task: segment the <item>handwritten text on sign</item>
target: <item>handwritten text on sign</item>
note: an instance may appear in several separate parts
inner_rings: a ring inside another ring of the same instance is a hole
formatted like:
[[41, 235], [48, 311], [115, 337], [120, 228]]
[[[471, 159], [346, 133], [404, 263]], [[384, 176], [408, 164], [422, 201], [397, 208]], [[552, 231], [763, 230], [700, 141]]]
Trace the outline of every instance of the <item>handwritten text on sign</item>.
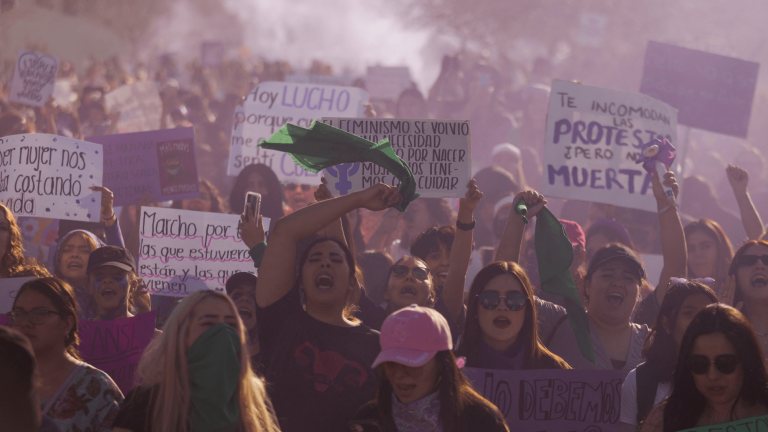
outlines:
[[505, 417], [509, 425], [514, 425], [515, 429], [522, 432], [572, 431], [597, 432], [618, 431], [620, 417], [621, 371], [557, 370], [529, 370], [519, 371], [464, 368], [463, 372], [480, 394], [496, 405]]
[[727, 423], [700, 427], [686, 430], [680, 432], [763, 432], [768, 431], [768, 416], [758, 416]]
[[635, 163], [643, 144], [657, 137], [666, 137], [677, 149], [677, 154], [684, 154], [683, 144], [676, 140], [677, 111], [668, 105], [641, 94], [612, 90], [563, 81], [553, 81], [549, 104], [544, 154], [543, 193], [547, 196], [610, 204], [643, 210], [656, 209], [652, 189], [652, 179], [641, 166]]
[[104, 321], [91, 321], [81, 322], [79, 330], [80, 344], [78, 349], [86, 362], [107, 373], [118, 386], [125, 395], [133, 388], [136, 375], [136, 370], [142, 353], [151, 341], [154, 334], [156, 316], [157, 312], [153, 311], [148, 313], [126, 318]]
[[198, 178], [194, 144], [194, 130], [190, 127], [124, 134], [87, 137], [88, 141], [104, 145], [104, 185], [114, 193], [114, 206], [120, 206], [137, 204], [146, 192], [160, 201], [195, 198], [199, 196]]
[[59, 61], [58, 57], [24, 50], [20, 50], [15, 69], [9, 97], [10, 101], [39, 107], [44, 106], [53, 92], [58, 69]]
[[0, 138], [0, 201], [17, 216], [35, 216], [51, 218], [98, 222], [100, 217], [101, 194], [90, 190], [89, 186], [98, 186], [102, 185], [103, 163], [102, 145], [46, 134], [24, 134]]
[[679, 110], [678, 121], [682, 124], [714, 132], [746, 138], [760, 65], [756, 63], [715, 54], [649, 41], [647, 46], [640, 92], [665, 102]]
[[[254, 264], [249, 254], [249, 250], [241, 238], [238, 226], [241, 216], [215, 213], [148, 207], [142, 207], [140, 226], [140, 252], [139, 275], [147, 284], [149, 293], [176, 296], [185, 296], [196, 291], [206, 289], [224, 290], [227, 279], [237, 272], [246, 272], [255, 273]], [[269, 218], [264, 218], [265, 231], [269, 226]]]
[[[418, 120], [392, 119], [362, 119], [322, 118], [323, 122], [374, 142], [388, 138], [396, 154], [408, 164], [415, 177], [418, 192], [425, 197], [439, 198], [448, 197], [464, 197], [471, 172], [470, 121]], [[358, 191], [380, 182], [398, 186], [399, 180], [386, 169], [370, 162], [345, 164], [325, 170], [324, 176], [329, 180], [331, 190], [336, 194], [344, 195], [349, 192]]]
[[313, 121], [325, 117], [346, 117], [355, 118], [362, 117], [364, 112], [363, 103], [367, 101], [367, 93], [360, 88], [298, 83], [268, 82], [259, 85], [247, 96], [243, 106], [236, 109], [231, 144], [228, 174], [235, 177], [245, 166], [258, 163], [264, 164], [272, 168], [280, 180], [301, 183], [317, 183], [320, 176], [316, 173], [309, 172], [296, 165], [289, 154], [257, 147], [259, 141], [268, 139], [288, 122], [304, 128], [309, 128]]
[[160, 129], [160, 121], [162, 113], [162, 103], [158, 91], [153, 82], [137, 82], [132, 84], [124, 85], [107, 94], [105, 99], [111, 113], [120, 112], [120, 116], [117, 127], [118, 133], [125, 133], [147, 131]]
[[14, 301], [21, 286], [28, 281], [36, 279], [36, 277], [20, 277], [18, 278], [0, 278], [0, 313], [4, 314], [9, 312], [12, 310]]

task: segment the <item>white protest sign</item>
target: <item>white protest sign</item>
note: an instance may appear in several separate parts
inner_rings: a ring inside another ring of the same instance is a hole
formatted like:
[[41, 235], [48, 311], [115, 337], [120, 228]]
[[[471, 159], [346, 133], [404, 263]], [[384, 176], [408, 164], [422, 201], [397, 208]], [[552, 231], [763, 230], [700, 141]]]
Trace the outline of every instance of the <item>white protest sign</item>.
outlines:
[[299, 83], [267, 82], [259, 85], [247, 96], [243, 106], [238, 106], [235, 113], [228, 168], [228, 175], [235, 176], [247, 165], [262, 163], [272, 168], [280, 180], [306, 184], [311, 183], [318, 183], [320, 174], [309, 172], [296, 165], [289, 154], [257, 147], [258, 142], [269, 138], [288, 122], [304, 128], [309, 128], [313, 121], [325, 116], [358, 118], [364, 115], [364, 104], [368, 98], [367, 92], [358, 88]]
[[118, 133], [127, 133], [154, 130], [160, 129], [160, 123], [162, 112], [162, 103], [156, 85], [152, 82], [143, 81], [121, 86], [105, 96], [106, 103], [111, 113], [120, 112], [120, 116], [117, 127]]
[[[150, 207], [143, 207], [140, 222], [140, 249], [139, 274], [147, 284], [148, 290], [151, 294], [157, 294], [182, 297], [199, 290], [210, 289], [224, 291], [227, 279], [237, 272], [246, 272], [255, 273], [254, 264], [249, 254], [249, 250], [241, 238], [238, 226], [241, 216], [225, 214]], [[263, 218], [265, 230], [269, 230], [269, 218]]]
[[408, 67], [385, 67], [377, 66], [367, 68], [366, 83], [366, 88], [370, 97], [376, 99], [397, 100], [401, 92], [411, 86], [411, 79]]
[[[323, 118], [322, 122], [374, 142], [388, 138], [397, 156], [408, 164], [416, 180], [416, 191], [424, 197], [435, 198], [459, 198], [465, 196], [471, 173], [471, 156], [470, 125], [469, 121], [389, 119], [363, 119]], [[338, 165], [323, 171], [324, 175], [329, 182], [329, 187], [333, 194], [345, 195], [350, 192], [362, 190], [380, 182], [395, 186], [399, 185], [399, 180], [386, 169], [371, 162]]]
[[304, 83], [309, 83], [326, 85], [347, 86], [352, 85], [354, 78], [347, 76], [341, 76], [317, 74], [305, 73], [293, 73], [286, 75], [284, 80], [285, 82]]
[[641, 146], [657, 137], [666, 137], [677, 149], [677, 155], [685, 154], [684, 143], [677, 142], [677, 110], [664, 103], [642, 94], [613, 90], [557, 80], [553, 82], [550, 98], [543, 160], [544, 164], [542, 193], [547, 196], [608, 204], [643, 210], [656, 210], [656, 205], [652, 189], [652, 178], [635, 160], [639, 157]]
[[20, 49], [9, 94], [9, 101], [39, 107], [44, 106], [53, 92], [59, 64], [59, 57], [24, 50]]
[[102, 185], [103, 167], [103, 158], [102, 145], [50, 134], [24, 134], [0, 138], [0, 201], [17, 216], [28, 216], [98, 222], [100, 218], [101, 194], [88, 188]]
[[35, 277], [20, 277], [18, 278], [0, 278], [0, 314], [6, 314], [12, 310], [14, 301], [21, 286], [25, 283], [31, 280], [38, 279]]

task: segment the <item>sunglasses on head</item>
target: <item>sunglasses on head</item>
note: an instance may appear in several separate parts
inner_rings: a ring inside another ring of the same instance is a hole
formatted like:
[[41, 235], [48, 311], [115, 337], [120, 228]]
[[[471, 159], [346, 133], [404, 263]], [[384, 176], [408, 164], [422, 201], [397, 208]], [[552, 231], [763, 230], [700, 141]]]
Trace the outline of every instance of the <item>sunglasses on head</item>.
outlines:
[[745, 254], [740, 256], [738, 260], [740, 266], [751, 266], [757, 263], [759, 259], [764, 265], [768, 266], [768, 255], [749, 255]]
[[524, 294], [518, 291], [512, 292], [505, 296], [501, 296], [495, 291], [485, 291], [478, 295], [479, 299], [479, 303], [481, 307], [487, 310], [492, 310], [498, 307], [503, 298], [508, 309], [512, 311], [520, 311], [525, 307], [528, 297]]
[[[708, 277], [706, 278], [697, 278], [690, 280], [690, 281], [694, 281], [708, 286], [713, 289], [715, 281], [713, 278]], [[683, 285], [687, 285], [689, 281], [688, 279], [682, 278], [670, 277], [669, 284], [670, 286]]]
[[714, 363], [716, 368], [720, 373], [728, 375], [734, 372], [740, 361], [739, 357], [736, 355], [730, 354], [718, 355], [712, 362], [708, 357], [701, 355], [691, 355], [688, 361], [688, 366], [692, 373], [699, 375], [705, 374], [709, 371], [711, 363]]
[[396, 264], [391, 267], [390, 270], [394, 275], [400, 277], [407, 276], [410, 271], [416, 279], [423, 280], [427, 280], [430, 270], [427, 268], [417, 266], [412, 268], [404, 265]]
[[306, 191], [305, 192], [310, 190], [312, 186], [307, 184], [303, 184], [289, 183], [285, 186], [285, 189], [289, 191], [293, 191], [300, 187], [301, 187], [302, 191]]

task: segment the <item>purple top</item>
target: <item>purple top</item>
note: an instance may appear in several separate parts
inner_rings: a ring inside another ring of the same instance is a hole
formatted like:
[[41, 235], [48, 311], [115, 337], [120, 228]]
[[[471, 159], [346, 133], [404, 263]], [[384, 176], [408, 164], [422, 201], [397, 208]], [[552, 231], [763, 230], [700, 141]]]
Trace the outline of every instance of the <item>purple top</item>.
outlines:
[[479, 341], [478, 348], [478, 363], [476, 367], [485, 369], [506, 370], [524, 370], [527, 358], [525, 346], [525, 338], [519, 337], [505, 353], [500, 353], [492, 349], [482, 341]]

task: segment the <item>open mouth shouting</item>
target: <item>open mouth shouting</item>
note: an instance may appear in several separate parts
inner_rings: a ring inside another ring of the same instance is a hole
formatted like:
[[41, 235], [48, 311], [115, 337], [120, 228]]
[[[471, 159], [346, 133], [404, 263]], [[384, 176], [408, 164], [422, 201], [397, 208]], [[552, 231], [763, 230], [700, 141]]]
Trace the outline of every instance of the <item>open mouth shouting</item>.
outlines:
[[493, 320], [493, 324], [496, 328], [501, 329], [505, 329], [511, 325], [511, 322], [507, 317], [503, 316], [498, 316]]
[[768, 275], [767, 275], [763, 273], [757, 273], [751, 277], [750, 283], [753, 287], [758, 288], [763, 288], [767, 286], [768, 286]]
[[252, 310], [248, 308], [242, 307], [241, 307], [237, 309], [237, 311], [242, 320], [245, 321], [250, 320], [254, 315]]
[[620, 306], [623, 302], [625, 297], [623, 293], [615, 292], [610, 292], [612, 293], [608, 293], [606, 297], [608, 302], [611, 306]]
[[70, 270], [82, 270], [84, 267], [83, 262], [79, 260], [74, 260], [76, 261], [71, 261], [67, 264], [67, 268]]
[[396, 384], [395, 386], [397, 390], [397, 395], [402, 399], [409, 399], [414, 392], [417, 386], [413, 384]]
[[406, 296], [411, 296], [415, 297], [417, 295], [417, 291], [414, 286], [407, 285], [402, 287], [400, 294]]
[[333, 274], [330, 272], [325, 271], [321, 271], [316, 274], [315, 281], [315, 285], [317, 289], [322, 290], [328, 291], [332, 289], [334, 285], [335, 280]]
[[116, 297], [117, 297], [118, 293], [116, 289], [109, 287], [108, 288], [104, 288], [100, 291], [100, 295], [103, 299], [108, 300], [110, 300]]

